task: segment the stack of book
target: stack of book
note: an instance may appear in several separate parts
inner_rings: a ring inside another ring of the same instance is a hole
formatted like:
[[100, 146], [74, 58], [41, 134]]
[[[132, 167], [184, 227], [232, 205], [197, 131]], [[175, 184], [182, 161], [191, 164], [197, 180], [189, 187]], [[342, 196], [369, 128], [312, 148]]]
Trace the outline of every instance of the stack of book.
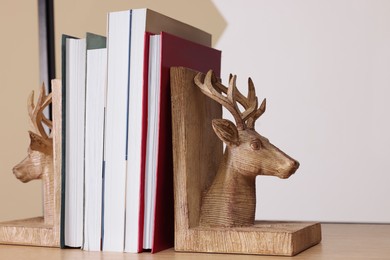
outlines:
[[78, 39], [64, 34], [62, 45], [62, 65], [64, 130], [63, 137], [63, 178], [61, 224], [61, 247], [80, 247], [84, 249], [97, 251], [140, 252], [146, 250], [156, 252], [173, 246], [174, 222], [173, 215], [173, 180], [170, 87], [169, 70], [171, 66], [181, 66], [205, 73], [211, 68], [219, 77], [221, 58], [221, 52], [211, 48], [211, 35], [201, 30], [148, 9], [132, 9], [132, 10], [108, 13], [107, 37], [87, 33], [85, 39]]

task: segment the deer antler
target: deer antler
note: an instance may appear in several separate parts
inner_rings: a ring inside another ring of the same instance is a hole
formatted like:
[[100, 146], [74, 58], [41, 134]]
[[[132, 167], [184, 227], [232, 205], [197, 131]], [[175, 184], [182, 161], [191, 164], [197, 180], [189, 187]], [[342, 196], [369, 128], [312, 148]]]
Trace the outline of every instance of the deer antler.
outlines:
[[[241, 130], [245, 129], [247, 127], [253, 130], [255, 121], [265, 112], [266, 106], [266, 99], [263, 100], [259, 109], [254, 85], [250, 77], [248, 80], [248, 96], [246, 97], [240, 93], [236, 86], [236, 76], [229, 75], [229, 88], [226, 87], [216, 79], [211, 69], [206, 75], [203, 83], [201, 83], [201, 74], [199, 73], [194, 79], [195, 82], [201, 90], [202, 92], [228, 109], [233, 116], [236, 122], [237, 128]], [[237, 105], [237, 101], [244, 107], [245, 111], [241, 113]], [[227, 95], [226, 97], [219, 93], [217, 90]]]
[[218, 81], [211, 70], [206, 74], [203, 84], [201, 81], [201, 73], [197, 74], [194, 80], [195, 82], [204, 94], [216, 101], [225, 107], [233, 116], [235, 120], [238, 129], [245, 129], [245, 124], [242, 119], [241, 114], [237, 106], [236, 100], [236, 96], [237, 90], [234, 83], [230, 84], [227, 90], [226, 97], [217, 91], [213, 85]]
[[[254, 127], [255, 121], [265, 112], [266, 108], [266, 99], [264, 98], [259, 108], [257, 110], [257, 104], [255, 110], [256, 110], [248, 119], [246, 123], [248, 127], [249, 128], [253, 129]], [[252, 99], [251, 98], [251, 95], [256, 96], [255, 89], [253, 82], [251, 78], [248, 78], [248, 100]], [[246, 107], [243, 103], [244, 108], [246, 108]], [[257, 101], [257, 96], [256, 99]]]
[[38, 99], [36, 105], [34, 105], [34, 91], [32, 91], [28, 99], [28, 112], [33, 125], [38, 134], [40, 134], [44, 139], [48, 139], [49, 137], [46, 133], [43, 127], [43, 123], [47, 125], [51, 130], [52, 128], [52, 121], [46, 118], [44, 114], [43, 115], [43, 110], [51, 103], [52, 99], [52, 94], [46, 95], [45, 87], [43, 83], [42, 85]]

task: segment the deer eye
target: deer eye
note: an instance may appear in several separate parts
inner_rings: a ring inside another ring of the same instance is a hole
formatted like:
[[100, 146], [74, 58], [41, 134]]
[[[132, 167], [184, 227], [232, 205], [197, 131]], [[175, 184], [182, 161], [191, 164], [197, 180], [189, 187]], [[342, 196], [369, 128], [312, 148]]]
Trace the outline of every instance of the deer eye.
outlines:
[[260, 140], [256, 139], [258, 140], [255, 140], [250, 143], [250, 147], [254, 150], [259, 150], [261, 148], [261, 144]]

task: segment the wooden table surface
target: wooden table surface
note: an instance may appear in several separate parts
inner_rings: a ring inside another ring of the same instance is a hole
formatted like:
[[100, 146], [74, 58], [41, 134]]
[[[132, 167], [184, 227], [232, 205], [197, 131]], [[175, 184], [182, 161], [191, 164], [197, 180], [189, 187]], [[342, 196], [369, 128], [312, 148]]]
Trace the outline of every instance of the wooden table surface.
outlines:
[[[293, 257], [294, 260], [309, 259], [328, 260], [341, 259], [345, 260], [356, 259], [390, 259], [390, 225], [376, 224], [371, 225], [367, 224], [322, 224], [322, 242], [318, 245], [311, 248]], [[248, 259], [260, 259], [285, 260], [291, 257], [264, 256], [242, 255], [213, 254], [195, 253], [176, 253], [173, 249], [169, 249], [156, 254], [145, 253], [139, 254], [99, 252], [88, 252], [76, 249], [69, 249], [47, 248], [18, 246], [0, 245], [0, 260], [4, 260], [13, 259], [17, 260], [32, 259], [40, 260], [47, 259], [54, 260], [58, 259], [65, 260], [70, 259], [74, 260], [83, 259], [98, 259], [96, 260], [109, 259], [115, 260], [124, 259], [147, 259], [154, 260], [163, 259], [198, 260], [204, 259], [208, 260], [221, 259], [231, 259], [235, 260]]]

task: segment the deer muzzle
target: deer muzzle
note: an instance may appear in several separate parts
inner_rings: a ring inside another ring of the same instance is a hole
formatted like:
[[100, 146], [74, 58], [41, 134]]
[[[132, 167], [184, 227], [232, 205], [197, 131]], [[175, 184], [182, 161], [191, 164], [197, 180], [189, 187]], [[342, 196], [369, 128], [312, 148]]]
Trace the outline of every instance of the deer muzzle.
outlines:
[[276, 176], [282, 179], [284, 179], [288, 178], [293, 174], [294, 174], [299, 167], [299, 162], [293, 159], [291, 159], [287, 164], [281, 167], [276, 171], [278, 171], [278, 175], [277, 173]]

